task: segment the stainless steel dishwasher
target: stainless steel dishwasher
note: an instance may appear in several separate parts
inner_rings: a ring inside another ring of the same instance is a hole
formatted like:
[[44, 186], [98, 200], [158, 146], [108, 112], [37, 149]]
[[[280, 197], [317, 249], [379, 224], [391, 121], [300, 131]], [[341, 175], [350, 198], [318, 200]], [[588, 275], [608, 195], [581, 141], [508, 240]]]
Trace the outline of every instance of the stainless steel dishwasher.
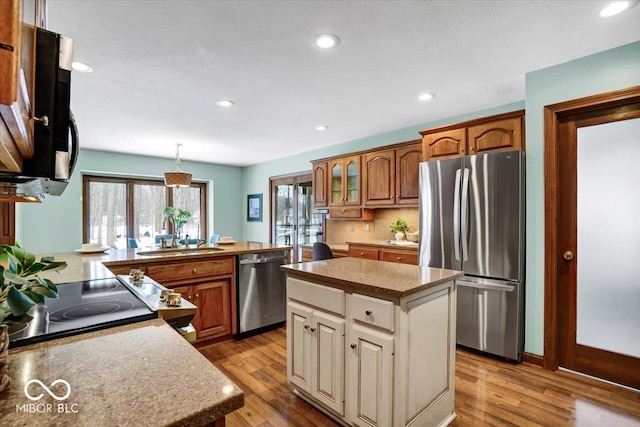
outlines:
[[258, 253], [240, 255], [238, 259], [239, 266], [238, 271], [237, 293], [238, 333], [233, 337], [240, 338], [257, 333], [283, 323], [286, 319], [286, 285], [284, 273], [280, 269], [280, 265], [286, 264], [287, 256], [286, 251], [271, 251]]

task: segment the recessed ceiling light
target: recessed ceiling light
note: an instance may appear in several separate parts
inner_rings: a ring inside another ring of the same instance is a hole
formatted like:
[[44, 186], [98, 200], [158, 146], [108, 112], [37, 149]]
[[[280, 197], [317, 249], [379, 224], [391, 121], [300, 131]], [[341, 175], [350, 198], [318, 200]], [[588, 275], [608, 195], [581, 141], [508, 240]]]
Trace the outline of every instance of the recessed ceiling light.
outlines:
[[610, 17], [618, 14], [630, 8], [634, 2], [630, 1], [615, 1], [610, 3], [601, 9], [599, 13], [600, 17]]
[[321, 34], [314, 37], [313, 42], [314, 46], [323, 49], [329, 49], [338, 46], [340, 43], [340, 39], [336, 36], [332, 34]]
[[418, 96], [418, 100], [423, 101], [428, 101], [434, 98], [435, 98], [436, 95], [432, 93], [424, 93]]
[[236, 103], [230, 100], [219, 100], [215, 102], [218, 106], [225, 107], [230, 107], [234, 105]]
[[72, 61], [72, 69], [76, 71], [81, 72], [90, 73], [94, 71], [93, 67], [83, 62], [79, 61]]
[[316, 127], [316, 130], [319, 131], [326, 131], [328, 128], [328, 126], [324, 125], [320, 125]]

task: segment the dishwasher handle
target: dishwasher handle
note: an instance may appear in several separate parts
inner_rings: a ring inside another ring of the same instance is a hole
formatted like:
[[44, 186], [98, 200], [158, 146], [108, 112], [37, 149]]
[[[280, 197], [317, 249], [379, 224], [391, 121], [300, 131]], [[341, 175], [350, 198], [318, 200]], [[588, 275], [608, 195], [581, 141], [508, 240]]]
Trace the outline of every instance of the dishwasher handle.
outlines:
[[286, 256], [280, 256], [276, 257], [264, 258], [254, 259], [250, 259], [240, 260], [240, 264], [242, 265], [253, 264], [262, 264], [266, 263], [277, 262], [282, 260], [286, 260]]

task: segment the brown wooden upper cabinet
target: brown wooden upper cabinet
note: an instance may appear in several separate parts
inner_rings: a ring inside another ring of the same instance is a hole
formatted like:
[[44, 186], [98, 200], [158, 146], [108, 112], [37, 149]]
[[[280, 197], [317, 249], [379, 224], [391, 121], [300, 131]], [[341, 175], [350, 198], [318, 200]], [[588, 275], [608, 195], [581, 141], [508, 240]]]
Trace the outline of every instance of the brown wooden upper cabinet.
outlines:
[[328, 177], [330, 197], [329, 200], [329, 206], [359, 206], [361, 202], [360, 190], [361, 192], [360, 155], [328, 160]]
[[422, 136], [422, 155], [423, 161], [471, 155], [488, 151], [520, 149], [524, 149], [524, 110], [517, 111], [427, 130], [419, 132]]
[[422, 143], [418, 140], [411, 143], [396, 147], [363, 154], [363, 172], [364, 206], [413, 205], [418, 205], [419, 189], [419, 164], [422, 159]]
[[327, 176], [327, 162], [325, 161], [313, 163], [312, 182], [313, 180], [313, 203], [314, 207], [328, 207]]
[[44, 9], [42, 1], [2, 0], [0, 4], [0, 71], [0, 114], [2, 118], [0, 122], [0, 171], [22, 172], [22, 159], [32, 158], [34, 152], [33, 131], [34, 86], [35, 82], [35, 58], [36, 26], [40, 24]]

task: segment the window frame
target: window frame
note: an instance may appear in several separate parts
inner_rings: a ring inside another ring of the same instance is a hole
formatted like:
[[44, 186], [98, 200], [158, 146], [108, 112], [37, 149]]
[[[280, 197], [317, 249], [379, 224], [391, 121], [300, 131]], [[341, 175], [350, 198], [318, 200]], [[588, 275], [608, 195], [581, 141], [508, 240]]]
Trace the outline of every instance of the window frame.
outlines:
[[[164, 185], [163, 179], [122, 177], [92, 174], [82, 174], [82, 180], [83, 210], [82, 214], [83, 220], [83, 242], [90, 242], [89, 213], [90, 208], [89, 183], [93, 182], [126, 184], [126, 213], [127, 217], [126, 226], [126, 233], [128, 238], [135, 235], [134, 217], [135, 204], [134, 195], [134, 185]], [[207, 186], [206, 182], [192, 182], [190, 187], [200, 187], [200, 193], [201, 238], [207, 239], [208, 233], [206, 220], [207, 216], [206, 194]], [[166, 206], [173, 206], [173, 188], [167, 188]], [[173, 225], [167, 221], [167, 234], [174, 234]]]

